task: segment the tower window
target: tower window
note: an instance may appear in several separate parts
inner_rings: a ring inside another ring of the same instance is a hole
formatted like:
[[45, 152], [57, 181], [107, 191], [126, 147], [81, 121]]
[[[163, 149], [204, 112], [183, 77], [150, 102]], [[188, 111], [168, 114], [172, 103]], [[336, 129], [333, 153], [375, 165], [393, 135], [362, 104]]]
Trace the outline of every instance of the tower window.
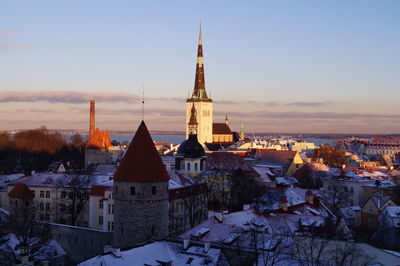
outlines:
[[187, 170], [190, 171], [190, 163], [187, 163]]
[[198, 169], [198, 164], [196, 162], [194, 165], [194, 170], [197, 171]]
[[135, 187], [131, 187], [130, 190], [130, 195], [135, 195]]
[[153, 186], [152, 189], [152, 193], [153, 195], [156, 194], [156, 186]]

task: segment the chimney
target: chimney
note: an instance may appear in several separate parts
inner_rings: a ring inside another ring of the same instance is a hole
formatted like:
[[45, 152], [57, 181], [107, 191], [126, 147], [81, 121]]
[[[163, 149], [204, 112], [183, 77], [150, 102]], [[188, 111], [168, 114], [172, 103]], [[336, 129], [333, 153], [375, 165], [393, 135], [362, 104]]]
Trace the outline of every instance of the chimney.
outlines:
[[190, 243], [190, 239], [184, 239], [183, 242], [183, 249], [186, 250], [188, 249]]
[[283, 195], [279, 198], [279, 208], [285, 211], [287, 211], [288, 203], [287, 197]]
[[311, 190], [307, 190], [305, 196], [305, 201], [310, 204], [313, 204], [314, 198], [313, 192]]
[[90, 100], [90, 117], [89, 134], [89, 139], [91, 138], [95, 130], [95, 100]]
[[204, 253], [207, 253], [209, 251], [210, 247], [210, 242], [205, 242], [204, 245]]

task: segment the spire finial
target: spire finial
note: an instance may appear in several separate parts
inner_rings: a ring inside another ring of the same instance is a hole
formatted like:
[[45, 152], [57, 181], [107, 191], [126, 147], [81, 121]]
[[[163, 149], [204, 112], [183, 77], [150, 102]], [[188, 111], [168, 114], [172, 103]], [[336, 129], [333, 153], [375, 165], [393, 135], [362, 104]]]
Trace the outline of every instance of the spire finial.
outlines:
[[144, 121], [144, 84], [142, 87], [142, 121]]
[[201, 26], [202, 24], [200, 20], [200, 24], [199, 37], [199, 45], [202, 45], [202, 31]]

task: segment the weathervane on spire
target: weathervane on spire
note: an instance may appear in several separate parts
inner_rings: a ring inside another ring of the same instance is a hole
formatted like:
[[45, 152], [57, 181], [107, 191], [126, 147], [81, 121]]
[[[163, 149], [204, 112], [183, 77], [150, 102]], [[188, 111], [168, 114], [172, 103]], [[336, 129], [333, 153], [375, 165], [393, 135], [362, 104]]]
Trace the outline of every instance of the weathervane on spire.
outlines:
[[142, 87], [142, 121], [144, 121], [144, 84]]

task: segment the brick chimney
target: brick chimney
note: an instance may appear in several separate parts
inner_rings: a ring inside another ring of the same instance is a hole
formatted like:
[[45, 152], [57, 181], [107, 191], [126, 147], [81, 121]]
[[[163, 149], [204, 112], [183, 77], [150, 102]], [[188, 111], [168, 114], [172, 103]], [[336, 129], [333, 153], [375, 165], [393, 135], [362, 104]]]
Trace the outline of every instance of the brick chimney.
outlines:
[[90, 117], [89, 134], [89, 139], [91, 138], [95, 130], [95, 100], [90, 100]]
[[305, 194], [305, 201], [310, 204], [313, 204], [314, 198], [313, 192], [311, 190], [307, 190]]
[[287, 197], [283, 195], [279, 198], [279, 208], [285, 211], [287, 211], [288, 203]]

